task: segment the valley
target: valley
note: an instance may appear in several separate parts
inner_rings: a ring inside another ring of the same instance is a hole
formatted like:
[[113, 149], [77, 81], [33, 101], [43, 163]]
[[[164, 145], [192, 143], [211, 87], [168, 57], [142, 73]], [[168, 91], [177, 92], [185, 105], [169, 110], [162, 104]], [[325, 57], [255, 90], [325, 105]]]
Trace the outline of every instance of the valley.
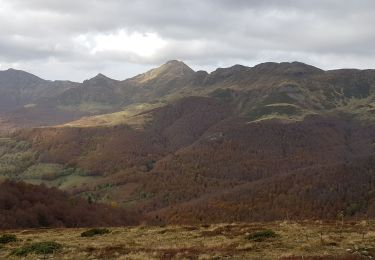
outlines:
[[233, 259], [328, 260], [375, 260], [375, 53], [374, 48], [375, 0], [348, 1], [326, 0], [243, 1], [202, 0], [198, 1], [40, 0], [0, 0], [0, 259], [38, 259], [221, 260]]
[[[201, 71], [195, 72], [181, 61], [170, 61], [160, 67], [130, 79], [115, 81], [101, 74], [82, 83], [46, 82], [19, 71], [5, 71], [7, 82], [12, 86], [26, 82], [24, 88], [33, 93], [35, 84], [52, 84], [48, 96], [35, 100], [32, 93], [25, 96], [25, 91], [19, 92], [26, 100], [22, 106], [5, 114], [7, 123], [1, 125], [9, 132], [0, 141], [0, 178], [56, 187], [68, 192], [72, 195], [133, 210], [143, 214], [149, 223], [164, 224], [246, 221], [273, 221], [288, 218], [296, 220], [311, 219], [334, 219], [340, 211], [348, 218], [374, 217], [375, 211], [374, 183], [375, 127], [375, 72], [371, 70], [344, 70], [326, 71], [301, 63], [264, 63], [251, 68], [238, 65], [228, 68], [221, 68], [209, 74]], [[32, 106], [24, 105], [31, 102], [36, 104]], [[15, 125], [16, 131], [8, 130]]]

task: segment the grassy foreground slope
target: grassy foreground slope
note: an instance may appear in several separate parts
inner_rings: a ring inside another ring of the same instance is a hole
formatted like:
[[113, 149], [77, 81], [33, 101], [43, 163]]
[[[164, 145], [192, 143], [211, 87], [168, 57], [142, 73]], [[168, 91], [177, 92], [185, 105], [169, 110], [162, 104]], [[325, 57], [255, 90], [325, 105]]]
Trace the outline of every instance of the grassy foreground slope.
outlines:
[[[62, 246], [52, 256], [57, 259], [372, 259], [375, 255], [375, 223], [373, 222], [332, 223], [308, 222], [303, 223], [287, 222], [274, 222], [265, 224], [256, 223], [238, 224], [223, 224], [196, 226], [177, 226], [114, 228], [110, 229], [110, 233], [89, 237], [81, 237], [81, 233], [87, 229], [61, 229], [10, 231], [8, 232], [17, 235], [18, 240], [3, 246], [0, 250], [0, 258], [19, 259], [19, 257], [10, 255], [16, 250], [38, 242], [49, 241], [56, 242]], [[39, 259], [43, 256], [30, 253], [26, 259]]]

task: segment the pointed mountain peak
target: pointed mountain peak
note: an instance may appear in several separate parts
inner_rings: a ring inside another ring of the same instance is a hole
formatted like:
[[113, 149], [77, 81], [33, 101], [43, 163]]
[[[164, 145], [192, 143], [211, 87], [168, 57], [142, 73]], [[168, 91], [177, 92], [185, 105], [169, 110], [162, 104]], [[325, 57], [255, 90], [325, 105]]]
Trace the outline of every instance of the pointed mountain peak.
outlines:
[[91, 78], [87, 80], [84, 81], [91, 81], [89, 82], [94, 81], [117, 81], [117, 80], [110, 78], [105, 75], [101, 73], [98, 73], [97, 75], [92, 78]]
[[165, 63], [166, 64], [175, 65], [184, 64], [182, 61], [176, 60], [170, 60]]
[[118, 81], [113, 79], [112, 79], [108, 77], [101, 73], [99, 73], [94, 77], [84, 81], [83, 83], [85, 84], [94, 85], [100, 85], [104, 86], [113, 84], [113, 83]]
[[131, 79], [136, 81], [139, 83], [144, 83], [152, 81], [157, 81], [161, 80], [164, 81], [168, 81], [177, 78], [183, 78], [190, 77], [194, 75], [195, 71], [193, 70], [183, 62], [181, 61], [175, 60], [171, 60], [157, 68], [151, 70], [145, 73], [141, 74]]
[[13, 69], [14, 68], [9, 68], [9, 69], [2, 71], [0, 71], [1, 81], [18, 82], [17, 84], [20, 84], [21, 82], [28, 83], [40, 83], [44, 81], [44, 80], [39, 77], [25, 71], [21, 70]]
[[156, 69], [164, 69], [175, 70], [180, 69], [188, 71], [194, 72], [190, 67], [183, 62], [181, 61], [175, 60], [172, 60], [168, 61], [164, 64], [158, 68]]
[[3, 72], [3, 73], [11, 75], [9, 74], [17, 75], [15, 74], [19, 75], [23, 75], [27, 76], [26, 75], [31, 77], [40, 78], [30, 73], [25, 71], [12, 68], [10, 68], [1, 72]]
[[12, 68], [9, 68], [6, 70], [1, 71], [4, 73], [25, 73], [29, 74], [28, 72]]
[[101, 73], [99, 73], [94, 77], [91, 79], [110, 79], [110, 78]]

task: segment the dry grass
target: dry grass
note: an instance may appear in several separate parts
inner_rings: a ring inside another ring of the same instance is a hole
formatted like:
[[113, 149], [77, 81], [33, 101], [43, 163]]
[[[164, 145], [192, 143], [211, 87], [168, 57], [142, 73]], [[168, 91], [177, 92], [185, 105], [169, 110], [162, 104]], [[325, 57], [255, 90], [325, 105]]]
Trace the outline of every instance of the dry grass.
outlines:
[[80, 119], [60, 126], [61, 127], [85, 127], [112, 126], [117, 125], [126, 124], [135, 129], [142, 129], [146, 122], [150, 119], [146, 115], [142, 115], [142, 111], [143, 112], [157, 108], [166, 105], [163, 103], [138, 103], [127, 106], [123, 111], [113, 113], [90, 116], [84, 117]]
[[[81, 237], [81, 233], [87, 229], [44, 229], [40, 230], [8, 231], [4, 233], [17, 235], [18, 241], [3, 245], [0, 251], [0, 258], [20, 259], [16, 256], [10, 256], [12, 250], [32, 243], [46, 241], [54, 241], [63, 245], [62, 249], [53, 255], [46, 257], [57, 259], [225, 259], [344, 259], [370, 259], [375, 256], [375, 222], [348, 223], [341, 227], [339, 223], [324, 224], [317, 222], [296, 223], [284, 222], [265, 223], [255, 223], [221, 224], [196, 226], [179, 226], [149, 227], [145, 226], [124, 228], [112, 228], [110, 233], [90, 238]], [[268, 238], [259, 242], [247, 239], [251, 234], [264, 230], [273, 230], [278, 236]], [[28, 255], [26, 259], [41, 259], [40, 255]]]

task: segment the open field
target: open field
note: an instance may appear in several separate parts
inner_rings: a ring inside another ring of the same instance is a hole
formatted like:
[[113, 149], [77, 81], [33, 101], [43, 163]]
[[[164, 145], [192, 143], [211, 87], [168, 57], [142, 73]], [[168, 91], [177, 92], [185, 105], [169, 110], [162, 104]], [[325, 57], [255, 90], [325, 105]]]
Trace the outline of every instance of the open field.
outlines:
[[[194, 226], [171, 226], [151, 227], [145, 226], [117, 228], [110, 228], [110, 233], [98, 235], [91, 237], [81, 237], [81, 233], [88, 229], [50, 229], [6, 231], [0, 232], [0, 236], [4, 234], [15, 234], [18, 241], [0, 245], [0, 259], [43, 259], [47, 258], [60, 259], [373, 259], [375, 255], [375, 222], [351, 222], [343, 225], [339, 222], [335, 223], [307, 222], [302, 223], [286, 222], [274, 222], [272, 223], [253, 223], [221, 224]], [[50, 241], [59, 243], [62, 247], [57, 249], [54, 254], [44, 255], [30, 253], [25, 256], [15, 256], [16, 250], [34, 243]]]

